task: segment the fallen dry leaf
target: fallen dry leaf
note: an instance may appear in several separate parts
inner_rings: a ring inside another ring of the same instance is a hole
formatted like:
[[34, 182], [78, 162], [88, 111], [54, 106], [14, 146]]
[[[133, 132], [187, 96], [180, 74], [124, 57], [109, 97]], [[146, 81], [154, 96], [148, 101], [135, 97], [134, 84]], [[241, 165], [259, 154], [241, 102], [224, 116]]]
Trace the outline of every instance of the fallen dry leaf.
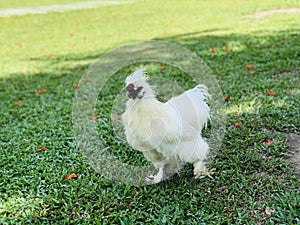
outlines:
[[255, 70], [250, 70], [252, 71], [249, 71], [250, 76], [251, 75], [255, 74]]
[[253, 67], [253, 65], [251, 64], [247, 64], [246, 67], [247, 68], [249, 69]]
[[235, 122], [235, 127], [239, 127], [240, 126], [240, 122]]
[[267, 146], [270, 146], [271, 143], [270, 140], [265, 140], [267, 141], [263, 141], [263, 144]]
[[46, 149], [46, 147], [42, 146], [44, 147], [39, 148], [40, 151], [45, 151]]
[[64, 180], [67, 180], [72, 179], [77, 177], [75, 173], [73, 173], [69, 175], [64, 178]]
[[165, 66], [160, 66], [160, 70], [164, 70], [168, 67]]
[[78, 88], [82, 85], [79, 84], [75, 84], [74, 87], [76, 88]]
[[275, 93], [273, 92], [268, 92], [267, 95], [270, 96], [275, 96]]
[[17, 101], [16, 103], [15, 101], [15, 105], [20, 105], [21, 103], [21, 101]]
[[89, 117], [92, 119], [90, 120], [95, 120], [100, 118], [100, 116], [98, 114], [97, 116], [93, 116]]
[[51, 58], [56, 57], [58, 55], [56, 54], [49, 54], [48, 56]]
[[229, 103], [230, 99], [229, 97], [225, 97], [224, 99], [227, 103], [228, 101]]
[[43, 89], [37, 92], [38, 96], [39, 95], [43, 93], [47, 92], [47, 89]]

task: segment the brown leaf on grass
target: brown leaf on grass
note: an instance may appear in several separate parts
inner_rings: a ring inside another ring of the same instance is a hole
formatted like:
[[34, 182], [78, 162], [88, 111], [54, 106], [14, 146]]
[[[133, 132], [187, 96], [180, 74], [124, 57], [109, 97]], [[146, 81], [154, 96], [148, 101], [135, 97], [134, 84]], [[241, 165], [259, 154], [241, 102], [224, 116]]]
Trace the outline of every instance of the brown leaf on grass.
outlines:
[[226, 46], [226, 51], [230, 51], [232, 49], [228, 46]]
[[46, 149], [46, 147], [42, 146], [44, 147], [39, 148], [39, 151], [45, 151]]
[[56, 57], [58, 55], [53, 53], [48, 55], [50, 58]]
[[267, 95], [270, 96], [275, 96], [275, 93], [273, 92], [268, 92]]
[[165, 66], [160, 66], [160, 70], [164, 70], [168, 67]]
[[96, 116], [91, 116], [90, 119], [93, 120], [99, 119], [101, 117], [98, 115]]
[[81, 85], [79, 84], [75, 84], [74, 87], [76, 88], [80, 88]]
[[224, 99], [227, 103], [228, 101], [229, 103], [230, 99], [229, 97], [225, 97]]
[[240, 126], [240, 122], [235, 122], [235, 127], [239, 127]]
[[21, 101], [17, 101], [16, 103], [15, 101], [15, 105], [20, 105], [21, 103]]
[[74, 173], [73, 173], [69, 175], [64, 178], [64, 180], [67, 180], [77, 178], [77, 175]]
[[216, 53], [216, 50], [215, 49], [211, 49], [210, 52], [212, 53]]
[[251, 75], [254, 75], [255, 74], [255, 70], [253, 70], [249, 71], [250, 76]]
[[246, 67], [247, 68], [249, 69], [253, 67], [253, 65], [251, 64], [247, 64]]
[[263, 144], [267, 146], [270, 146], [271, 143], [270, 140], [265, 140], [267, 141], [263, 141]]
[[38, 95], [45, 93], [46, 91], [47, 93], [47, 89], [43, 89], [37, 92]]

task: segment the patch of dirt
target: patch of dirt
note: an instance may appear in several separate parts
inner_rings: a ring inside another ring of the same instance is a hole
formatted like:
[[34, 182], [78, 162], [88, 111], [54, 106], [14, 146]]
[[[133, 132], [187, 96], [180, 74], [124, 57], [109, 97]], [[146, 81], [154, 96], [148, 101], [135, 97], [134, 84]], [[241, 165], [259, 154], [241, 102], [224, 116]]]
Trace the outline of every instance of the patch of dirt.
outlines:
[[295, 171], [300, 181], [300, 134], [292, 133], [288, 133], [286, 134], [287, 140], [288, 142], [290, 147], [289, 151], [290, 157], [289, 155], [289, 159], [295, 169]]
[[291, 14], [293, 14], [300, 13], [300, 8], [285, 8], [281, 9], [277, 9], [271, 10], [255, 13], [256, 14], [247, 15], [247, 17], [259, 19], [260, 18], [262, 18], [266, 16], [280, 13]]
[[102, 6], [111, 5], [127, 4], [132, 3], [140, 0], [117, 0], [103, 1], [95, 0], [93, 1], [81, 2], [66, 4], [58, 4], [46, 6], [31, 7], [21, 8], [13, 8], [0, 10], [0, 17], [7, 17], [17, 15], [17, 16], [21, 16], [29, 14], [44, 14], [50, 12], [62, 12], [71, 10], [88, 9], [97, 8]]

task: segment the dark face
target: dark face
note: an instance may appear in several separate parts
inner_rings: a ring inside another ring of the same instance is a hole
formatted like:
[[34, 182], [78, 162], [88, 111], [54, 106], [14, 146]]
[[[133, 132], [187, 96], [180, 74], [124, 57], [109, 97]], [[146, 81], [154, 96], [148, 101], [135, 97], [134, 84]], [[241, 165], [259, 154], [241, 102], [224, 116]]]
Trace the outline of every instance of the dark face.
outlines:
[[138, 96], [141, 91], [142, 91], [143, 87], [144, 86], [140, 86], [136, 88], [135, 88], [134, 84], [131, 83], [126, 86], [126, 90], [128, 91], [128, 97], [134, 100], [138, 97], [140, 99], [144, 96], [142, 95]]

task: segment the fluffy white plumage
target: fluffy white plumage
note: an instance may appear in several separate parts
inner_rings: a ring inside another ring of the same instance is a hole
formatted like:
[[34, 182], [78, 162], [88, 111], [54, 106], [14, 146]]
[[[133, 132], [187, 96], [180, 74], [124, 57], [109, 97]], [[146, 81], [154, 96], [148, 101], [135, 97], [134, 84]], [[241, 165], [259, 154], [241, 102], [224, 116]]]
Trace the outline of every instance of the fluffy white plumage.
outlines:
[[147, 77], [143, 70], [138, 70], [131, 74], [125, 81], [129, 99], [126, 104], [126, 110], [122, 116], [122, 120], [125, 127], [125, 135], [130, 146], [137, 150], [142, 151], [147, 160], [151, 161], [159, 171], [155, 176], [150, 176], [146, 179], [151, 183], [157, 183], [167, 178], [175, 173], [179, 172], [182, 163], [188, 162], [194, 164], [194, 176], [199, 177], [209, 175], [204, 162], [209, 151], [208, 145], [201, 136], [201, 131], [206, 125], [209, 119], [209, 107], [205, 101], [210, 97], [205, 85], [199, 85], [164, 103], [159, 102], [155, 97], [154, 93], [147, 81]]

